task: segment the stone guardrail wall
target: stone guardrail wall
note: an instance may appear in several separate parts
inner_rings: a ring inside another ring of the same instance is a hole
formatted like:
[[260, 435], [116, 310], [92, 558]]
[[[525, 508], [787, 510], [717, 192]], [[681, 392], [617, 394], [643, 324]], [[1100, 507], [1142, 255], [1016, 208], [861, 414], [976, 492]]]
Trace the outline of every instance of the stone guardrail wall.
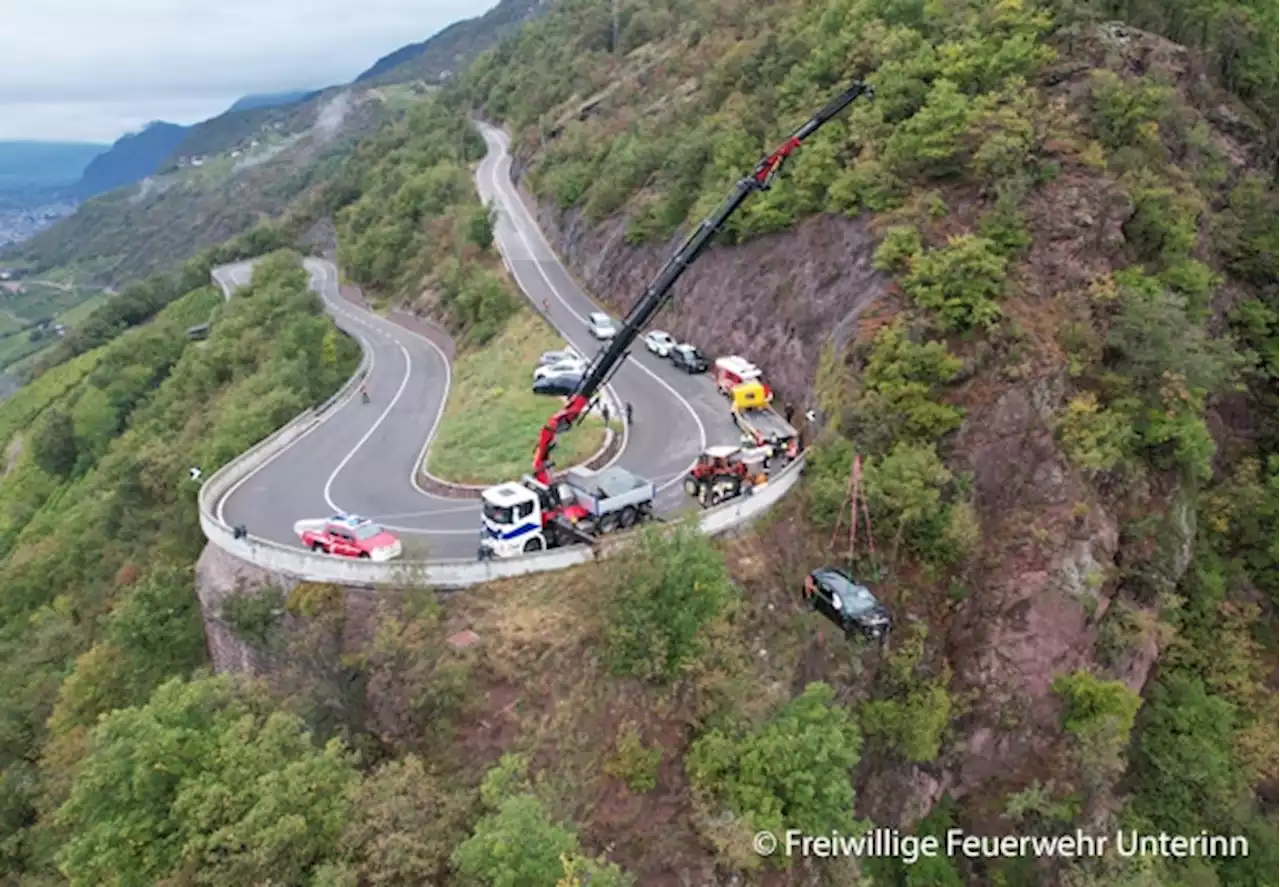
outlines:
[[[353, 394], [356, 384], [368, 373], [370, 358], [365, 351], [357, 368], [341, 389], [322, 404], [298, 415], [292, 421], [219, 469], [202, 485], [198, 497], [200, 523], [207, 540], [233, 556], [269, 571], [303, 581], [365, 587], [423, 585], [444, 589], [459, 588], [517, 575], [558, 570], [591, 561], [626, 540], [626, 535], [606, 538], [606, 544], [596, 548], [578, 545], [505, 560], [447, 559], [377, 563], [322, 555], [252, 536], [237, 539], [233, 528], [219, 518], [216, 506], [236, 483], [287, 448], [306, 432], [325, 421], [332, 407]], [[742, 527], [766, 512], [796, 484], [804, 467], [804, 454], [752, 494], [700, 513], [699, 529], [707, 535], [718, 535]], [[477, 547], [481, 528], [477, 527]]]

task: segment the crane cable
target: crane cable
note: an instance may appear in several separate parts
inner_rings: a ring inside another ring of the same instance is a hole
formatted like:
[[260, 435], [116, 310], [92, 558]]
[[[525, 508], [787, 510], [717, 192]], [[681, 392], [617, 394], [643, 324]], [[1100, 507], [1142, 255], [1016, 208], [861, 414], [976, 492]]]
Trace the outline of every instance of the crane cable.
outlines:
[[844, 516], [846, 501], [850, 507], [849, 550], [848, 557], [851, 567], [856, 556], [856, 545], [858, 532], [859, 516], [863, 518], [868, 544], [868, 550], [875, 581], [879, 581], [880, 574], [867, 498], [863, 484], [861, 455], [855, 452], [852, 461], [849, 486], [845, 502], [842, 502], [830, 543], [830, 547], [834, 550]]

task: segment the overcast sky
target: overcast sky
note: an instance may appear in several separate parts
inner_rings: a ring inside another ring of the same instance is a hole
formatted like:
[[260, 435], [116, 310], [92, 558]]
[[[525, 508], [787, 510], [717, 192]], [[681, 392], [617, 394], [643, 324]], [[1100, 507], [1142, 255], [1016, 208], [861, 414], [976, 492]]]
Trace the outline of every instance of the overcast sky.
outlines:
[[405, 44], [423, 40], [454, 21], [480, 15], [497, 0], [110, 0], [0, 0], [0, 140], [31, 139], [109, 142], [156, 119], [186, 124], [212, 117], [244, 94], [321, 87], [348, 81], [381, 56]]

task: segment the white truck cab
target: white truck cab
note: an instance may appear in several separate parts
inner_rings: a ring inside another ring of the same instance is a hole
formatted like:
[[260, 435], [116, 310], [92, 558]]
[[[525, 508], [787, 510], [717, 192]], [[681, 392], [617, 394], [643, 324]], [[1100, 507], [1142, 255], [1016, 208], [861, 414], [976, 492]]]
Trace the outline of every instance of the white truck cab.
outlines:
[[524, 484], [516, 482], [509, 482], [484, 489], [481, 495], [483, 524], [480, 546], [482, 556], [505, 558], [528, 552], [544, 550], [547, 546], [543, 530], [543, 518], [539, 496]]
[[482, 527], [479, 554], [482, 559], [492, 557], [505, 558], [542, 551], [575, 541], [590, 541], [597, 535], [627, 529], [650, 517], [657, 490], [655, 485], [616, 466], [599, 473], [571, 468], [560, 481], [549, 487], [526, 475], [521, 482], [509, 482], [487, 488], [482, 493]]

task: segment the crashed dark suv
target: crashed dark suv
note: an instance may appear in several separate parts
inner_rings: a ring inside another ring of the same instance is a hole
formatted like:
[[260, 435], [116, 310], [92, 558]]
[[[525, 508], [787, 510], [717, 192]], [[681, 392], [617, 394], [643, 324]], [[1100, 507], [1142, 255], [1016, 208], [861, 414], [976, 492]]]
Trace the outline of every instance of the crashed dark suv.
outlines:
[[806, 600], [820, 613], [837, 625], [848, 635], [856, 632], [871, 640], [882, 640], [892, 628], [892, 618], [889, 611], [866, 586], [856, 583], [843, 572], [829, 567], [823, 567], [810, 572], [804, 582], [803, 593]]

